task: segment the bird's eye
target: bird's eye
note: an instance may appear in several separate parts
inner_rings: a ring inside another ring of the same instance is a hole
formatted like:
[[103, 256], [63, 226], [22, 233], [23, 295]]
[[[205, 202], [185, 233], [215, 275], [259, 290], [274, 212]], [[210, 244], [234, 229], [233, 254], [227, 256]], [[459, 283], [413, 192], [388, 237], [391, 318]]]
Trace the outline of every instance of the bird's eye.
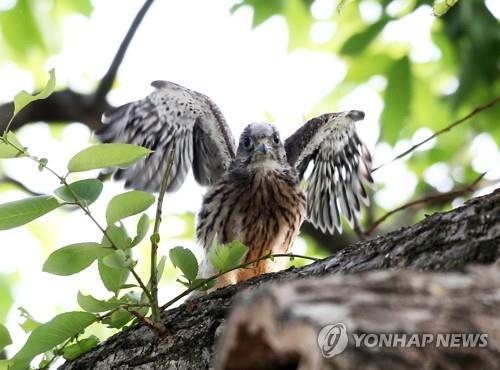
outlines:
[[273, 140], [274, 144], [278, 144], [280, 143], [280, 139], [278, 135], [276, 133], [273, 137]]
[[250, 139], [248, 136], [244, 138], [243, 145], [245, 149], [250, 149], [250, 148], [252, 144]]

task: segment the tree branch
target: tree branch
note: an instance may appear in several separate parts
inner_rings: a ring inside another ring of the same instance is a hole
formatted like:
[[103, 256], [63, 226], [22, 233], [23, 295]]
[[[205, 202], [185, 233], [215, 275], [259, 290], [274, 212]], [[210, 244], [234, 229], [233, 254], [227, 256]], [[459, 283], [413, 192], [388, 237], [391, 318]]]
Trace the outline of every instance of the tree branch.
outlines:
[[414, 145], [407, 150], [393, 158], [393, 159], [373, 169], [372, 173], [385, 166], [395, 161], [404, 157], [419, 147], [423, 145], [429, 141], [461, 124], [479, 113], [492, 107], [497, 104], [500, 100], [500, 96], [497, 96], [496, 98], [482, 105], [477, 107], [467, 115], [459, 119], [420, 142]]
[[[412, 270], [373, 271], [347, 276], [338, 275], [269, 285], [264, 289], [240, 292], [219, 337], [213, 368], [221, 370], [286, 369], [317, 370], [380, 369], [388, 370], [431, 369], [499, 369], [500, 329], [500, 317], [492, 313], [492, 307], [500, 307], [500, 268], [495, 266], [476, 266], [460, 273], [424, 273]], [[358, 340], [368, 335], [381, 337], [398, 336], [401, 344], [379, 342], [373, 346], [374, 340]], [[326, 356], [335, 344], [336, 334], [345, 336], [345, 349], [341, 347], [342, 353], [334, 356]], [[324, 326], [340, 324], [343, 329], [341, 334], [333, 332], [334, 336], [318, 336]], [[482, 335], [482, 345], [465, 344], [462, 334], [470, 337]], [[453, 336], [463, 340], [454, 345], [438, 345], [439, 337], [445, 339]], [[426, 346], [414, 341], [427, 335]]]
[[[29, 123], [42, 121], [45, 122], [79, 122], [84, 124], [92, 130], [98, 129], [101, 125], [101, 116], [103, 112], [111, 108], [106, 100], [106, 96], [111, 88], [116, 76], [119, 67], [122, 62], [128, 47], [139, 26], [154, 0], [146, 0], [144, 4], [138, 12], [117, 51], [106, 73], [103, 77], [95, 92], [91, 94], [82, 94], [69, 89], [58, 91], [54, 93], [46, 99], [33, 102], [26, 107], [16, 116], [11, 125], [11, 129], [15, 130]], [[14, 106], [12, 102], [0, 105], [0, 132], [3, 132], [12, 115]]]
[[468, 193], [475, 191], [479, 182], [483, 179], [487, 172], [484, 172], [477, 177], [472, 183], [464, 187], [454, 190], [448, 192], [435, 194], [414, 200], [392, 210], [388, 212], [370, 225], [365, 232], [366, 236], [370, 235], [378, 226], [391, 216], [401, 211], [412, 207], [419, 204], [425, 204], [439, 202], [447, 202], [455, 198]]
[[41, 193], [39, 193], [27, 187], [26, 185], [19, 181], [9, 176], [4, 174], [0, 179], [0, 184], [11, 184], [19, 188], [23, 191], [30, 195], [35, 196], [44, 195]]
[[[60, 369], [70, 370], [125, 368], [130, 369], [159, 368], [175, 368], [181, 370], [206, 369], [214, 367], [215, 343], [216, 337], [222, 338], [223, 328], [228, 325], [227, 317], [233, 304], [234, 294], [244, 290], [255, 290], [255, 294], [265, 294], [269, 288], [268, 282], [273, 282], [285, 298], [290, 296], [286, 287], [293, 281], [311, 282], [321, 289], [321, 283], [314, 283], [320, 277], [336, 276], [339, 284], [332, 290], [326, 289], [325, 294], [333, 294], [327, 304], [338, 304], [339, 309], [320, 310], [329, 307], [320, 303], [304, 299], [304, 304], [318, 313], [325, 312], [323, 319], [335, 321], [335, 316], [353, 312], [351, 325], [369, 324], [374, 333], [382, 332], [386, 325], [396, 322], [394, 316], [406, 307], [411, 314], [404, 315], [407, 330], [412, 330], [421, 318], [432, 318], [433, 330], [439, 330], [441, 323], [452, 322], [459, 325], [474, 319], [475, 315], [451, 316], [433, 314], [441, 309], [448, 296], [441, 287], [448, 282], [459, 291], [469, 277], [459, 274], [442, 274], [428, 285], [419, 284], [428, 275], [406, 270], [431, 271], [457, 271], [472, 263], [491, 264], [500, 257], [500, 189], [491, 194], [473, 199], [461, 207], [446, 213], [437, 213], [416, 224], [367, 241], [357, 243], [331, 257], [297, 269], [293, 268], [282, 272], [262, 275], [238, 284], [225, 287], [197, 300], [162, 313], [162, 320], [169, 333], [162, 341], [156, 341], [153, 333], [145, 326], [137, 325], [108, 339], [104, 343], [76, 360], [67, 362]], [[476, 307], [479, 303], [488, 309], [492, 318], [497, 316], [491, 301], [493, 290], [487, 290], [482, 301], [478, 299], [471, 300], [468, 291], [463, 290], [464, 307]], [[393, 293], [402, 300], [397, 304], [375, 310], [375, 303], [389, 303], [384, 297]], [[410, 300], [411, 289], [419, 289], [427, 286], [431, 288], [429, 297], [413, 296], [416, 300]], [[239, 359], [248, 358], [248, 368], [258, 369], [250, 365], [257, 357], [251, 357], [252, 346], [247, 344]], [[437, 303], [429, 315], [418, 315], [431, 298]], [[356, 303], [356, 312], [343, 310], [341, 304], [346, 301]], [[280, 366], [271, 361], [265, 368], [269, 370], [299, 368]], [[291, 338], [297, 344], [309, 345], [304, 336], [296, 335]], [[262, 320], [271, 315], [264, 306], [259, 316]], [[390, 270], [381, 272], [363, 275], [357, 273], [372, 270]], [[486, 284], [496, 285], [494, 279], [478, 279]], [[295, 310], [294, 315], [282, 316], [283, 320], [295, 317], [300, 312]], [[304, 298], [314, 291], [305, 289], [303, 293]], [[355, 300], [368, 289], [370, 294]], [[414, 368], [412, 361], [407, 361], [409, 368]], [[263, 355], [272, 354], [269, 348]], [[373, 306], [373, 315], [369, 315]]]
[[145, 2], [136, 15], [129, 29], [120, 45], [108, 70], [102, 79], [94, 95], [94, 105], [96, 110], [102, 110], [102, 103], [106, 101], [106, 96], [110, 90], [115, 79], [118, 70], [122, 62], [128, 48], [137, 30], [154, 0], [146, 0]]

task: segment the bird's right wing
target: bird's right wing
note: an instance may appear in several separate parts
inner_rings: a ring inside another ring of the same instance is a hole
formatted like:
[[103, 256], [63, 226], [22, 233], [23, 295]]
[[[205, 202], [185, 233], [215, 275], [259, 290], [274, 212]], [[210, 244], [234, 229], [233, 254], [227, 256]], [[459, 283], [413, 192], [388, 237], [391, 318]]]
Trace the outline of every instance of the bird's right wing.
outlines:
[[155, 152], [126, 169], [117, 169], [114, 178], [126, 180], [125, 186], [149, 191], [158, 191], [172, 150], [174, 154], [174, 160], [167, 191], [175, 191], [182, 185], [191, 166], [196, 180], [203, 185], [210, 185], [225, 173], [235, 155], [235, 143], [231, 131], [218, 107], [206, 96], [171, 82], [163, 81], [156, 81], [151, 84], [156, 88], [150, 95], [141, 100], [126, 104], [104, 114], [102, 120], [104, 125], [96, 135], [104, 142], [130, 143], [143, 146]]
[[360, 209], [360, 200], [368, 205], [369, 199], [364, 184], [371, 185], [373, 181], [371, 174], [371, 157], [366, 146], [362, 143], [357, 134], [354, 122], [364, 119], [364, 112], [354, 110], [345, 112], [323, 114], [308, 121], [284, 142], [289, 164], [296, 168], [302, 178], [309, 163], [314, 162], [313, 170], [307, 182], [307, 213], [308, 219], [315, 227], [333, 234], [334, 230], [342, 231], [341, 215], [341, 212], [352, 227]]

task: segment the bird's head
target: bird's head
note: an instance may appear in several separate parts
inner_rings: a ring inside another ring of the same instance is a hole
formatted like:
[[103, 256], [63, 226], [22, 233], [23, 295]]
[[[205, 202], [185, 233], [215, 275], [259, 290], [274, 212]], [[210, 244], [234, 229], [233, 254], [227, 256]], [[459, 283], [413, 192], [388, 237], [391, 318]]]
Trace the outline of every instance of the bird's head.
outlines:
[[245, 128], [240, 137], [236, 158], [239, 162], [247, 166], [257, 167], [264, 166], [283, 165], [287, 163], [285, 149], [280, 137], [277, 129], [269, 123], [251, 123]]

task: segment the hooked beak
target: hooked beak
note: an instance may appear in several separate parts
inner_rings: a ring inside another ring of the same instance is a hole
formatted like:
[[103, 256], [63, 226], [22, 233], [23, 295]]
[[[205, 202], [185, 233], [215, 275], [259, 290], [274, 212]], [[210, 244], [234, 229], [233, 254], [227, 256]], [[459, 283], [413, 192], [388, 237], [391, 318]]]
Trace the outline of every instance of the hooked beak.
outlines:
[[347, 115], [349, 117], [354, 121], [360, 121], [364, 119], [365, 115], [366, 114], [362, 111], [358, 110], [352, 110], [348, 112]]
[[260, 144], [260, 145], [255, 148], [255, 152], [259, 152], [263, 154], [267, 154], [269, 152], [269, 148], [263, 143]]

